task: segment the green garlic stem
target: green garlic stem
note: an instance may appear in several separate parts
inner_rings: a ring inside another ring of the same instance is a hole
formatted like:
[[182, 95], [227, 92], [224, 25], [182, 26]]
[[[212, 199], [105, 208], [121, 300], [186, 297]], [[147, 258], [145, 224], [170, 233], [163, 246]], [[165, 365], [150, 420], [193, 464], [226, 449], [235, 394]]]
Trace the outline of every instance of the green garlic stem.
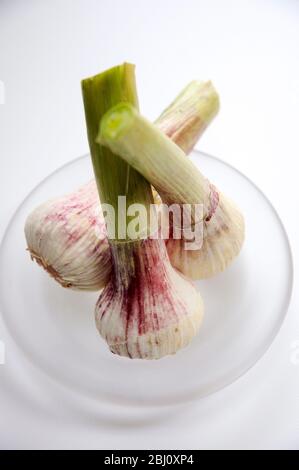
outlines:
[[107, 112], [100, 123], [100, 128], [96, 141], [102, 145], [106, 146], [119, 155], [128, 163], [145, 177], [156, 189], [162, 195], [162, 200], [168, 204], [176, 203], [183, 204], [204, 204], [204, 216], [208, 206], [209, 194], [209, 182], [189, 159], [187, 159], [185, 153], [153, 124], [139, 114], [137, 110], [127, 104], [119, 104]]
[[[115, 213], [115, 238], [126, 238], [126, 229], [129, 223], [130, 219], [124, 206], [119, 207], [118, 196], [126, 196], [126, 206], [136, 203], [141, 204], [147, 208], [153, 202], [151, 187], [142, 175], [136, 171], [116, 154], [106, 147], [99, 145], [95, 142], [98, 131], [99, 122], [108, 109], [120, 102], [128, 103], [132, 106], [138, 107], [138, 101], [135, 80], [135, 67], [131, 64], [126, 63], [122, 65], [114, 67], [104, 72], [82, 81], [82, 89], [88, 137], [94, 170], [101, 202], [113, 206]], [[109, 126], [113, 127], [112, 121]], [[120, 124], [115, 122], [116, 127]]]

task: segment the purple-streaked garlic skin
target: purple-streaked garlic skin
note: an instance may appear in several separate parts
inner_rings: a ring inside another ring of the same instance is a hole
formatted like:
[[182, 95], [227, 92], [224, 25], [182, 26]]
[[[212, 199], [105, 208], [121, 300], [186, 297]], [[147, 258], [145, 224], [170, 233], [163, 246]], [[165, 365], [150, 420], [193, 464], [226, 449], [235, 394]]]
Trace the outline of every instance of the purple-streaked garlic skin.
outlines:
[[93, 180], [83, 186], [71, 194], [51, 200], [39, 206], [28, 216], [25, 226], [25, 233], [28, 249], [32, 258], [48, 271], [50, 275], [64, 287], [80, 290], [100, 290], [106, 283], [111, 271], [111, 258], [109, 245], [107, 239], [105, 223], [102, 213], [95, 181]]
[[113, 353], [130, 358], [151, 359], [158, 359], [164, 356], [175, 353], [189, 343], [196, 334], [201, 324], [203, 313], [203, 304], [200, 295], [196, 290], [192, 282], [181, 275], [170, 264], [164, 241], [160, 239], [147, 239], [125, 243], [112, 243], [111, 247], [113, 270], [109, 281], [100, 295], [96, 308], [95, 315], [97, 328]]
[[243, 245], [245, 234], [245, 224], [243, 215], [234, 203], [224, 195], [220, 193], [212, 185], [212, 190], [210, 194], [210, 202], [207, 214], [203, 220], [202, 233], [203, 234], [201, 247], [197, 250], [185, 250], [185, 239], [178, 240], [170, 237], [166, 242], [167, 249], [170, 260], [173, 266], [185, 275], [193, 279], [203, 279], [211, 277], [225, 270], [228, 266], [238, 255]]

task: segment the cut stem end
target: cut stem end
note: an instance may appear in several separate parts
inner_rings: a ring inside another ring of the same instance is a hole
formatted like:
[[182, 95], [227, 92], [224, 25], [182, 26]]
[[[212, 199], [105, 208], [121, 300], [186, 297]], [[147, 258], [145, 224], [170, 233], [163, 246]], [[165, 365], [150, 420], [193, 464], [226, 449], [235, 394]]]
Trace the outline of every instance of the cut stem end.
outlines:
[[116, 140], [124, 134], [130, 127], [133, 121], [134, 117], [134, 107], [129, 104], [125, 103], [120, 103], [107, 112], [103, 117], [100, 123], [99, 132], [96, 138], [96, 142], [100, 144], [104, 144], [108, 141], [112, 141]]

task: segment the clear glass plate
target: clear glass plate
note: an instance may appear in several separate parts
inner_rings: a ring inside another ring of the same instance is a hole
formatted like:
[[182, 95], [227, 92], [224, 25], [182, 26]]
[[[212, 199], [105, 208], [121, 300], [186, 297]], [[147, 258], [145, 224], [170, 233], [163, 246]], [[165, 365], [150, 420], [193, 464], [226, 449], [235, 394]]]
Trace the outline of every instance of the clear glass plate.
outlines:
[[176, 403], [208, 395], [233, 382], [255, 364], [272, 342], [280, 327], [286, 314], [292, 288], [292, 259], [288, 240], [280, 219], [268, 200], [255, 185], [235, 169], [216, 158], [194, 151], [191, 157], [207, 177], [229, 196], [235, 200], [245, 215], [246, 227], [246, 240], [240, 255], [225, 272], [212, 279], [197, 283], [205, 303], [205, 316], [202, 328], [190, 346], [173, 356], [156, 361], [132, 360], [118, 357], [110, 353], [106, 345], [97, 332], [94, 321], [94, 306], [99, 293], [86, 294], [63, 289], [38, 266], [30, 260], [26, 247], [23, 229], [26, 217], [34, 207], [48, 198], [67, 193], [92, 178], [92, 169], [89, 155], [79, 158], [57, 170], [37, 186], [28, 196], [16, 212], [7, 229], [0, 249], [0, 310], [9, 331], [20, 349], [34, 364], [63, 385], [96, 400], [136, 405], [158, 405]]

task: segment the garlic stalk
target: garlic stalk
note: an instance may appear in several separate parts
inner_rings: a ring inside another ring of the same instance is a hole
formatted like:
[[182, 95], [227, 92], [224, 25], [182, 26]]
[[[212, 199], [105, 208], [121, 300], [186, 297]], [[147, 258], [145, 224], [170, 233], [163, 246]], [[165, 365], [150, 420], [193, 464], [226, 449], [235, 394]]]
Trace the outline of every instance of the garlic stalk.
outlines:
[[[169, 107], [165, 109], [156, 122], [160, 130], [169, 137], [187, 154], [192, 150], [199, 138], [216, 115], [219, 109], [219, 97], [211, 81], [193, 81], [188, 84]], [[193, 99], [196, 95], [197, 99]]]
[[[108, 230], [108, 240], [112, 255], [112, 271], [109, 279], [99, 298], [96, 307], [96, 324], [101, 335], [106, 340], [111, 351], [122, 356], [133, 358], [156, 359], [175, 352], [189, 343], [196, 333], [201, 323], [203, 311], [202, 299], [192, 283], [177, 273], [171, 266], [163, 239], [152, 240], [145, 234], [143, 240], [138, 233], [132, 240], [126, 229], [124, 240], [116, 229], [114, 240]], [[134, 67], [128, 63], [82, 81], [82, 88], [88, 137], [96, 180], [99, 191], [101, 202], [109, 202], [114, 208], [120, 229], [118, 198], [121, 194], [126, 196], [128, 205], [133, 203], [140, 204], [149, 211], [153, 199], [150, 185], [141, 174], [137, 172], [124, 161], [106, 147], [99, 145], [95, 141], [98, 129], [98, 124], [105, 112], [116, 102], [129, 102], [137, 106], [137, 101], [134, 76]], [[126, 214], [123, 228], [127, 229], [130, 221]], [[118, 122], [110, 121], [111, 133]]]
[[[30, 256], [64, 287], [80, 290], [99, 290], [105, 285], [111, 271], [111, 255], [106, 233], [105, 223], [100, 204], [95, 179], [72, 193], [46, 202], [41, 205], [31, 212], [26, 221], [25, 228], [25, 235]], [[219, 105], [218, 94], [210, 82], [194, 81], [187, 85], [184, 89], [172, 103], [160, 116], [155, 123], [165, 134], [170, 136], [184, 151], [190, 151], [197, 140], [213, 117], [218, 111]]]
[[[126, 104], [119, 104], [106, 113], [101, 122], [97, 141], [106, 146], [119, 155], [134, 168], [142, 174], [158, 191], [163, 201], [170, 205], [174, 203], [182, 204], [202, 204], [203, 212], [201, 220], [192, 218], [194, 226], [202, 222], [202, 244], [199, 249], [191, 250], [185, 249], [186, 245], [184, 237], [178, 240], [171, 237], [167, 243], [167, 249], [172, 265], [194, 280], [211, 276], [225, 269], [232, 259], [236, 257], [240, 250], [244, 239], [244, 219], [238, 208], [225, 196], [221, 193], [204, 177], [193, 163], [187, 158], [181, 149], [158, 129], [138, 113], [133, 107]], [[111, 131], [111, 122], [117, 123]]]

